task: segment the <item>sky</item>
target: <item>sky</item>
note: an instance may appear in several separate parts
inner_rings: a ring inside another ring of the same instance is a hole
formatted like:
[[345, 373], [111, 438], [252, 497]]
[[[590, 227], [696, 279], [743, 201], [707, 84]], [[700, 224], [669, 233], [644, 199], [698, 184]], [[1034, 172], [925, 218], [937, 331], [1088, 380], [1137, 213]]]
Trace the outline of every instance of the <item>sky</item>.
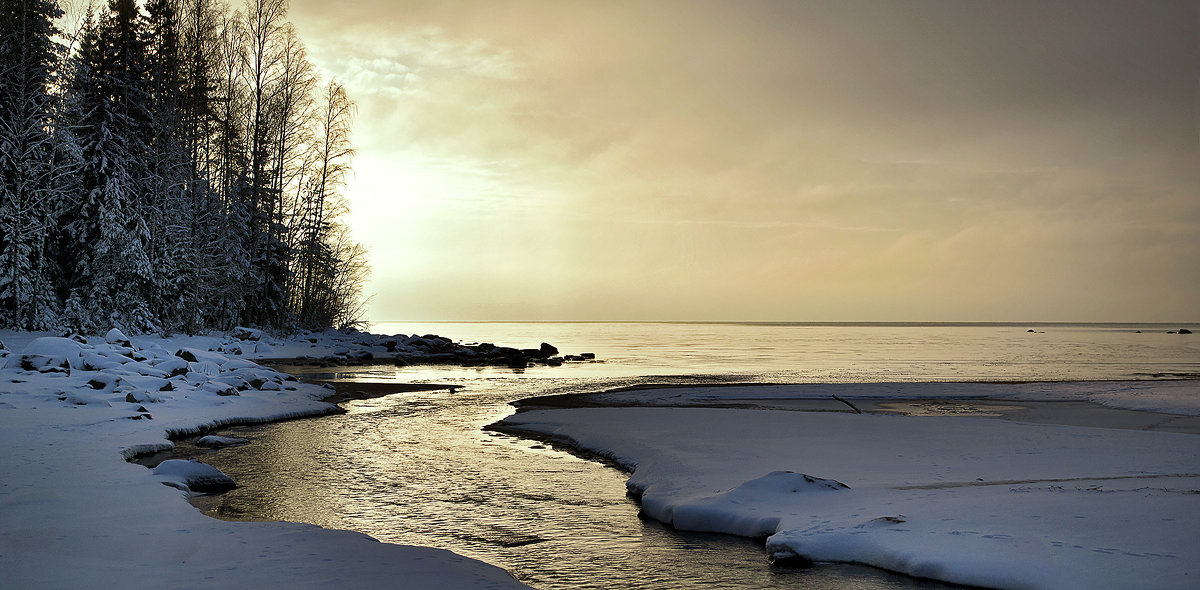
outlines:
[[293, 0], [290, 14], [320, 71], [343, 82], [357, 103], [355, 174], [347, 188], [353, 235], [371, 249], [370, 320], [970, 321], [1200, 321], [1200, 3], [1176, 2], [910, 0], [901, 2], [828, 1], [357, 1]]

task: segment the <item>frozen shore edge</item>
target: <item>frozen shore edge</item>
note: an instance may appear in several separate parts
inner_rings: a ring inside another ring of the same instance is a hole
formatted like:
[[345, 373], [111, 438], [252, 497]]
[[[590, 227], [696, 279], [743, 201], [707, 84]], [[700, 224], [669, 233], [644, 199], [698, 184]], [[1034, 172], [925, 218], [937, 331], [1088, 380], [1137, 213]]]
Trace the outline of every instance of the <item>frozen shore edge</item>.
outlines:
[[[862, 564], [905, 575], [971, 586], [996, 588], [1183, 587], [1200, 572], [1200, 548], [1190, 532], [1200, 525], [1200, 442], [1194, 404], [1200, 381], [1149, 381], [1104, 383], [747, 385], [614, 391], [552, 400], [527, 399], [517, 402], [520, 411], [486, 428], [549, 443], [582, 457], [617, 467], [630, 474], [628, 490], [640, 503], [644, 516], [682, 530], [718, 532], [765, 540], [767, 552], [777, 557]], [[963, 389], [993, 391], [991, 396], [970, 397], [967, 405], [1046, 406], [1049, 423], [1018, 422], [1001, 417], [854, 415], [847, 408], [795, 411], [796, 396], [808, 404], [814, 391], [830, 390], [865, 406], [888, 402], [887, 390], [902, 389], [898, 401], [931, 398], [942, 404], [957, 401]], [[1145, 424], [1175, 423], [1176, 432], [1152, 432], [1141, 422], [1107, 427], [1054, 424], [1056, 418], [1085, 406], [1099, 408], [1102, 422], [1125, 412], [1102, 407], [1165, 407], [1170, 397], [1181, 404]], [[922, 460], [875, 461], [885, 440], [908, 455], [915, 449], [942, 466], [922, 474]], [[805, 493], [805, 481], [825, 478], [850, 485], [847, 493]], [[1015, 449], [1017, 455], [1046, 457], [1033, 462], [1007, 456], [1008, 441], [1046, 440]], [[818, 448], [816, 461], [771, 450]], [[1086, 538], [1107, 543], [1084, 552]], [[1088, 458], [1082, 451], [1100, 449], [1102, 458]], [[1065, 404], [1051, 403], [1056, 391], [1065, 398]], [[875, 448], [854, 440], [873, 437]], [[989, 437], [1001, 442], [980, 446]]]

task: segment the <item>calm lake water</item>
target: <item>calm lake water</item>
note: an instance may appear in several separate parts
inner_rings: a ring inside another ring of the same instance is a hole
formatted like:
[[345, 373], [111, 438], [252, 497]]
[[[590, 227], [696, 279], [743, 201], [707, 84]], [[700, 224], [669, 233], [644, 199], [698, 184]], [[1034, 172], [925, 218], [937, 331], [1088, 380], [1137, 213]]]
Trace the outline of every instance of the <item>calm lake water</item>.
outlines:
[[373, 332], [439, 334], [463, 341], [529, 347], [548, 341], [567, 353], [594, 352], [603, 362], [526, 369], [433, 367], [318, 369], [308, 377], [360, 381], [426, 382], [460, 386], [460, 390], [406, 393], [345, 404], [348, 414], [230, 430], [253, 441], [247, 446], [194, 454], [235, 477], [241, 487], [225, 495], [208, 498], [206, 508], [224, 518], [291, 520], [362, 531], [384, 541], [439, 547], [499, 565], [535, 588], [935, 588], [944, 587], [856, 566], [823, 565], [807, 570], [769, 567], [759, 543], [726, 536], [679, 533], [637, 518], [637, 506], [625, 496], [623, 472], [528, 441], [481, 430], [511, 412], [510, 401], [534, 395], [599, 390], [638, 383], [748, 381], [771, 382], [1118, 379], [1200, 375], [1200, 346], [1194, 336], [1165, 333], [1183, 326], [1139, 325], [1046, 326], [643, 324], [444, 324], [390, 323], [373, 326]]
[[[535, 347], [543, 341], [558, 346], [564, 354], [594, 352], [604, 363], [563, 366], [547, 375], [555, 377], [619, 378], [655, 375], [721, 375], [741, 380], [788, 382], [864, 382], [966, 380], [1094, 380], [1200, 376], [1200, 340], [1194, 335], [1171, 334], [1167, 332], [1197, 326], [1157, 324], [756, 324], [671, 323], [428, 323], [382, 322], [371, 326], [375, 333], [439, 334], [465, 342], [488, 342], [517, 347]], [[438, 374], [409, 371], [414, 375], [443, 376]]]

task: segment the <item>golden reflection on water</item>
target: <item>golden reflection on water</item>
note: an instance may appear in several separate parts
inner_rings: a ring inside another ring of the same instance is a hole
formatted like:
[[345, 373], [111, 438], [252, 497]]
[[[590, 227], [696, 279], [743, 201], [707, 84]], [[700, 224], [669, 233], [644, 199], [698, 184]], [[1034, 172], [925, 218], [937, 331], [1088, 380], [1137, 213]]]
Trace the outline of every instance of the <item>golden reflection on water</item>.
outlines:
[[234, 477], [240, 487], [207, 503], [210, 513], [223, 518], [285, 520], [360, 531], [387, 542], [438, 547], [504, 567], [526, 583], [540, 589], [632, 588], [943, 588], [856, 566], [823, 566], [809, 571], [768, 567], [761, 545], [749, 540], [719, 535], [682, 534], [638, 518], [638, 506], [625, 495], [626, 474], [534, 442], [480, 429], [512, 412], [506, 402], [540, 392], [595, 387], [582, 383], [500, 380], [459, 381], [461, 391], [418, 391], [344, 403], [346, 414], [230, 430], [252, 441], [249, 445], [225, 449], [200, 458]]

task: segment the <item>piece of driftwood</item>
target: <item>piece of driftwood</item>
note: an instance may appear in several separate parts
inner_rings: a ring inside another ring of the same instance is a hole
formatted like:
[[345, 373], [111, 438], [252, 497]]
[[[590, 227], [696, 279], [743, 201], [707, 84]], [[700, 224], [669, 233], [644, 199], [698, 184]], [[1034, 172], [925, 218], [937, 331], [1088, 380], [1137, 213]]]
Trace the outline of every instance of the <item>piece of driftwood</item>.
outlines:
[[840, 397], [835, 394], [832, 394], [832, 397], [836, 400], [841, 402], [845, 404], [855, 411], [854, 412], [858, 414], [862, 414], [862, 411], [852, 403]]

